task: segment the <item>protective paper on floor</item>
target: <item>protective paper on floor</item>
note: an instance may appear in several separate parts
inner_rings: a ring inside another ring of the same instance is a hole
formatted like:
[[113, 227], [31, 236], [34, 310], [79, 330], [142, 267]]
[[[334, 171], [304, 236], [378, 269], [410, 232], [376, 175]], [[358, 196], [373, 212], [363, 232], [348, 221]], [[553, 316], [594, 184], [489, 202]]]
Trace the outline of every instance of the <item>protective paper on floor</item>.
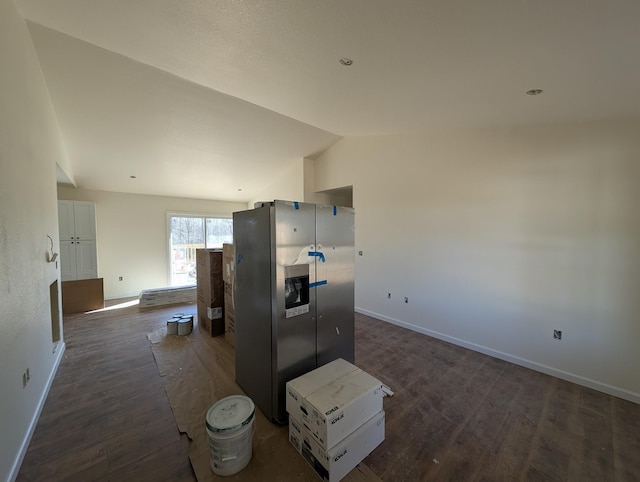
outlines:
[[[320, 480], [309, 465], [288, 441], [288, 427], [272, 424], [256, 407], [256, 417], [252, 459], [248, 466], [236, 475], [223, 477], [213, 473], [210, 467], [209, 446], [205, 425], [206, 412], [216, 401], [230, 395], [244, 394], [235, 382], [235, 362], [233, 348], [221, 337], [210, 338], [196, 327], [189, 336], [167, 335], [164, 327], [149, 334], [148, 338], [179, 430], [190, 438], [190, 460], [198, 481], [222, 480], [235, 481], [262, 481], [267, 480], [290, 481], [315, 481]], [[343, 480], [347, 482], [362, 482], [380, 480], [362, 463]]]

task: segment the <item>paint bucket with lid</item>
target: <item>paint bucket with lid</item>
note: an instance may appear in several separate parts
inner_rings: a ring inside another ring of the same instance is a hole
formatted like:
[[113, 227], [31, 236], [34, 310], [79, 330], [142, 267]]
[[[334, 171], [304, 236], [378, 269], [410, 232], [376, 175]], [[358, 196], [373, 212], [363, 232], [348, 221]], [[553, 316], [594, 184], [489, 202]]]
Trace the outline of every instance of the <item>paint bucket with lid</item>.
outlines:
[[249, 397], [238, 395], [232, 395], [218, 401], [209, 408], [206, 415], [206, 427], [209, 440], [210, 454], [210, 464], [212, 471], [216, 474], [226, 476], [235, 474], [247, 466], [252, 456], [252, 440], [254, 432], [255, 408], [253, 401]]
[[174, 316], [173, 318], [167, 321], [167, 335], [177, 335], [178, 333], [178, 323], [180, 319], [179, 317]]
[[178, 329], [180, 320], [186, 316], [182, 313], [177, 313], [173, 315], [171, 319], [167, 321], [167, 335], [177, 335], [179, 334]]
[[193, 324], [193, 315], [184, 315], [178, 320], [177, 327], [177, 334], [182, 336], [190, 334], [192, 332]]

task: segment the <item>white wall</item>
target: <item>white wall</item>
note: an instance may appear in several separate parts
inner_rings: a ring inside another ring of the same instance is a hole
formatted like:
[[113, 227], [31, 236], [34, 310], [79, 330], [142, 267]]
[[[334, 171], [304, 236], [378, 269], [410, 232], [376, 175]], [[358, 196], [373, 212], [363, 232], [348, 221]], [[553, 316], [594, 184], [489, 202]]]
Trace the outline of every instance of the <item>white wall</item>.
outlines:
[[[98, 276], [104, 278], [105, 299], [111, 299], [139, 295], [140, 290], [169, 286], [167, 219], [167, 212], [209, 215], [231, 216], [232, 212], [246, 209], [246, 203], [237, 203], [180, 198], [84, 190], [60, 186], [58, 190], [58, 199], [92, 201], [96, 204], [98, 265]], [[118, 280], [121, 275], [124, 281]]]
[[[353, 184], [356, 217], [356, 244], [365, 256], [357, 257], [356, 302], [358, 309], [390, 321], [640, 402], [640, 297], [637, 293], [640, 277], [640, 128], [640, 121], [577, 125], [558, 125], [430, 132], [417, 135], [342, 139], [315, 162], [315, 190]], [[553, 329], [562, 329], [562, 341], [553, 340]]]
[[349, 207], [353, 207], [352, 190], [352, 186], [342, 186], [338, 188], [333, 188], [329, 191], [317, 192], [315, 188], [315, 161], [310, 158], [305, 158], [303, 162], [304, 170], [303, 174], [304, 178], [304, 201], [310, 203], [334, 205]]
[[265, 185], [263, 190], [257, 194], [255, 198], [250, 201], [245, 208], [253, 209], [254, 202], [279, 200], [304, 201], [304, 160], [300, 159], [292, 162], [289, 168], [283, 172], [280, 176], [274, 179], [265, 179]]
[[[60, 136], [56, 120], [36, 55], [23, 18], [11, 0], [0, 0], [0, 307], [0, 428], [0, 480], [11, 480], [16, 475], [64, 348], [62, 341], [53, 349], [49, 285], [58, 279], [59, 271], [54, 263], [47, 263], [47, 255], [50, 245], [47, 235], [58, 238], [56, 191], [56, 161], [68, 167], [68, 161]], [[29, 383], [23, 388], [23, 374], [28, 367], [31, 375]]]

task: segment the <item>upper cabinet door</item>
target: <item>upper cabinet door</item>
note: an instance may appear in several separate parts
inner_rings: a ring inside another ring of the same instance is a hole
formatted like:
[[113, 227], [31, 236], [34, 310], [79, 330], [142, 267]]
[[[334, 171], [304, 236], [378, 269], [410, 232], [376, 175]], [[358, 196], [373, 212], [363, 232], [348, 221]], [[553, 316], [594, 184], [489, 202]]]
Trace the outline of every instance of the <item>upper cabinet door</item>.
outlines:
[[76, 201], [68, 201], [60, 200], [58, 204], [59, 232], [60, 240], [75, 240], [79, 239], [88, 240], [96, 240], [96, 234], [95, 205], [93, 202]]
[[75, 230], [75, 235], [76, 239], [89, 240], [96, 240], [95, 204], [91, 202], [84, 202], [76, 201], [74, 204]]
[[58, 201], [59, 234], [60, 240], [68, 240], [75, 239], [74, 214], [74, 205], [73, 201]]

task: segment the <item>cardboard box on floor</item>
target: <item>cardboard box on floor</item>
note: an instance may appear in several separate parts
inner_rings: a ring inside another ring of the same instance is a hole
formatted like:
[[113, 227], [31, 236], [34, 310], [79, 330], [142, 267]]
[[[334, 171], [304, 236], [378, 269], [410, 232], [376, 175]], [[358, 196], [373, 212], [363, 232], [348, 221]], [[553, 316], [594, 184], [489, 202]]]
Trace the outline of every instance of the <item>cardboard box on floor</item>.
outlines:
[[223, 307], [212, 307], [198, 302], [197, 307], [198, 328], [212, 337], [225, 335], [225, 330], [223, 312]]
[[225, 338], [231, 346], [235, 346], [235, 321], [234, 290], [235, 268], [235, 249], [233, 244], [224, 243], [223, 246], [223, 272], [224, 294], [225, 328]]
[[235, 249], [233, 244], [225, 243], [222, 248], [223, 252], [223, 282], [233, 285], [234, 276], [235, 260]]
[[323, 481], [338, 482], [375, 449], [385, 439], [385, 414], [382, 410], [357, 429], [328, 450], [324, 449], [310, 433], [304, 428], [302, 423], [293, 416], [289, 417], [289, 441], [313, 468]]
[[235, 311], [231, 308], [225, 307], [225, 335], [224, 333], [225, 339], [230, 345], [235, 347]]
[[197, 303], [198, 321], [199, 327], [211, 336], [217, 336], [224, 335], [224, 293], [222, 277], [223, 268], [222, 267], [222, 250], [218, 249], [196, 249], [196, 256], [197, 286]]
[[288, 382], [286, 386], [286, 408], [290, 416], [296, 417], [315, 439], [325, 451], [329, 449], [358, 428], [383, 409], [383, 398], [382, 383], [371, 375], [342, 359], [337, 359], [302, 376]]
[[234, 295], [233, 290], [234, 288], [232, 284], [225, 282], [223, 283], [224, 287], [224, 304], [225, 308], [229, 308], [233, 310], [235, 309], [234, 302]]

